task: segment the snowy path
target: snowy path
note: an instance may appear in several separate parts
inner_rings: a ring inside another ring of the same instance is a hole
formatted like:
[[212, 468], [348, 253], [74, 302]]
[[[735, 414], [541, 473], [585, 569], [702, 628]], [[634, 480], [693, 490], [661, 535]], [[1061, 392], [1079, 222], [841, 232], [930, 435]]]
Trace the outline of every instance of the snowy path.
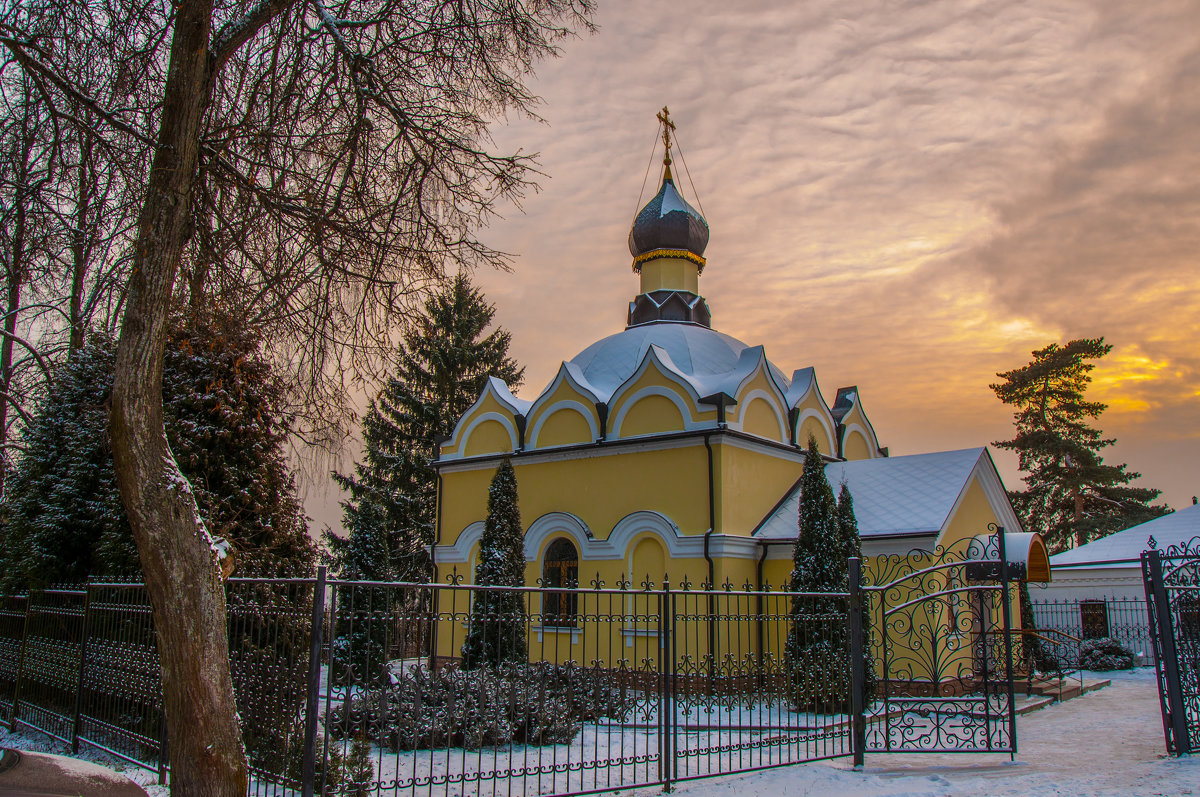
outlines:
[[[1133, 673], [1103, 674], [1114, 682], [1107, 688], [1018, 718], [1018, 754], [1014, 762], [1006, 755], [972, 754], [868, 755], [864, 772], [851, 771], [848, 760], [802, 765], [753, 774], [680, 784], [676, 793], [682, 797], [748, 797], [752, 795], [867, 797], [935, 797], [1022, 795], [1086, 797], [1093, 795], [1133, 795], [1151, 797], [1200, 794], [1200, 755], [1185, 759], [1166, 758], [1154, 670], [1145, 668]], [[654, 793], [643, 789], [639, 797]]]
[[[973, 754], [945, 755], [869, 755], [864, 772], [851, 771], [848, 759], [786, 767], [753, 774], [680, 783], [675, 792], [682, 797], [750, 797], [754, 795], [779, 795], [783, 797], [959, 797], [1030, 795], [1053, 797], [1080, 797], [1130, 795], [1141, 797], [1176, 797], [1200, 793], [1200, 756], [1184, 759], [1165, 758], [1154, 671], [1148, 668], [1132, 673], [1104, 674], [1114, 681], [1110, 687], [1018, 718], [1019, 753], [1013, 762], [1005, 755]], [[64, 752], [61, 745], [47, 743], [45, 736], [12, 734], [0, 727], [0, 746]], [[121, 766], [102, 754], [92, 752], [87, 758], [122, 770], [147, 787], [152, 797], [166, 797], [167, 789], [153, 786], [154, 773]], [[657, 788], [618, 792], [625, 797], [650, 797], [661, 793]]]

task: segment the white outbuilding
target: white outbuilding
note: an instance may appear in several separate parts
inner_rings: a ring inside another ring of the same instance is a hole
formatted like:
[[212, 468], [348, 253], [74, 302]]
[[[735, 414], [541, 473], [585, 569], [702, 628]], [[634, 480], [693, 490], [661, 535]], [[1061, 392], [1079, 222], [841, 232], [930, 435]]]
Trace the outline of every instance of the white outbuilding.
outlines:
[[1041, 629], [1054, 629], [1078, 639], [1115, 637], [1145, 662], [1152, 658], [1152, 650], [1140, 558], [1144, 550], [1155, 549], [1166, 552], [1173, 548], [1200, 546], [1200, 506], [1194, 505], [1051, 557], [1052, 579], [1049, 583], [1029, 585], [1036, 625]]
[[1034, 599], [1073, 600], [1097, 599], [1106, 597], [1139, 599], [1145, 596], [1141, 572], [1140, 557], [1143, 551], [1156, 548], [1164, 552], [1173, 546], [1182, 547], [1200, 536], [1200, 506], [1194, 504], [1186, 508], [1050, 557], [1053, 581], [1035, 590]]

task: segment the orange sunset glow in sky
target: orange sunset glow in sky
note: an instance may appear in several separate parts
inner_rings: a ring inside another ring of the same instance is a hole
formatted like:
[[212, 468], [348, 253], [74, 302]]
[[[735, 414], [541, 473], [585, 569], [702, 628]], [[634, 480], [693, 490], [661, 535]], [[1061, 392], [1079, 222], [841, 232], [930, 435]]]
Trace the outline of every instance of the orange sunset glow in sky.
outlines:
[[[552, 378], [560, 361], [624, 326], [627, 303], [638, 291], [625, 241], [650, 158], [655, 161], [641, 201], [657, 190], [656, 111], [669, 105], [694, 189], [677, 165], [678, 184], [688, 200], [702, 208], [712, 230], [700, 287], [713, 312], [713, 327], [765, 349], [785, 373], [811, 364], [828, 401], [839, 386], [856, 384], [882, 443], [895, 455], [983, 445], [1012, 435], [1011, 413], [988, 388], [997, 372], [1024, 365], [1033, 349], [1079, 337], [1103, 336], [1116, 348], [1097, 368], [1090, 396], [1110, 404], [1099, 425], [1118, 441], [1106, 461], [1125, 462], [1177, 509], [1200, 492], [1200, 326], [1195, 309], [1200, 280], [1200, 8], [1198, 2], [1074, 0], [879, 3], [857, 0], [658, 3], [598, 0], [598, 33], [562, 43], [562, 58], [541, 64], [531, 87], [543, 97], [543, 124], [517, 119], [495, 129], [497, 148], [539, 153], [543, 188], [483, 231], [485, 242], [515, 255], [514, 272], [476, 275], [513, 338], [513, 354], [528, 367], [520, 396], [533, 397]], [[1013, 456], [992, 450], [1008, 487], [1021, 487]]]

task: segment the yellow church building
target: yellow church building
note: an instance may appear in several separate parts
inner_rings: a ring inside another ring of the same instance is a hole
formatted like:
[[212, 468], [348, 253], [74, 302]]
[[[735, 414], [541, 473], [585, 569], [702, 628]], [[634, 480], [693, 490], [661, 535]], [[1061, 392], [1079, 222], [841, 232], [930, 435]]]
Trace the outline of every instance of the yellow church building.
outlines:
[[[810, 435], [816, 438], [833, 489], [845, 481], [853, 496], [867, 562], [879, 555], [958, 545], [996, 524], [1016, 533], [1021, 528], [986, 448], [893, 457], [881, 446], [857, 386], [839, 387], [828, 401], [811, 366], [787, 372], [768, 359], [764, 345], [750, 345], [714, 329], [708, 303], [700, 292], [710, 226], [681, 195], [671, 174], [669, 140], [660, 189], [636, 216], [627, 239], [640, 290], [629, 304], [625, 328], [590, 345], [561, 364], [554, 379], [532, 401], [515, 397], [503, 381], [492, 379], [440, 448], [435, 465], [439, 476], [437, 540], [432, 550], [438, 581], [472, 582], [484, 524], [489, 484], [502, 457], [510, 456], [519, 486], [519, 509], [525, 525], [526, 585], [602, 584], [683, 583], [780, 588], [788, 580], [797, 528], [798, 484]], [[456, 642], [445, 638], [438, 653], [454, 656]]]

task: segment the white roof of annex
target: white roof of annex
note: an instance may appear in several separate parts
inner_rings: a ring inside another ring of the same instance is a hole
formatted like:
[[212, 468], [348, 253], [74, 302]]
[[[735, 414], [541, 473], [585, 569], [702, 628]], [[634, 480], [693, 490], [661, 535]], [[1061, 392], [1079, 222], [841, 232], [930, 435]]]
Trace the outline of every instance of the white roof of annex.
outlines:
[[[985, 493], [1006, 527], [1016, 534], [1021, 529], [1013, 515], [994, 465], [985, 447], [951, 451], [826, 464], [826, 476], [836, 494], [844, 480], [852, 496], [860, 533], [864, 537], [938, 534], [945, 528], [975, 474], [979, 476]], [[759, 526], [753, 535], [761, 539], [796, 539], [798, 527], [799, 487], [798, 482]]]
[[1054, 555], [1050, 559], [1052, 567], [1115, 566], [1134, 567], [1142, 552], [1151, 548], [1150, 537], [1154, 538], [1154, 547], [1164, 552], [1171, 546], [1184, 546], [1195, 538], [1200, 538], [1200, 506], [1190, 505], [1185, 508], [1073, 549]]

